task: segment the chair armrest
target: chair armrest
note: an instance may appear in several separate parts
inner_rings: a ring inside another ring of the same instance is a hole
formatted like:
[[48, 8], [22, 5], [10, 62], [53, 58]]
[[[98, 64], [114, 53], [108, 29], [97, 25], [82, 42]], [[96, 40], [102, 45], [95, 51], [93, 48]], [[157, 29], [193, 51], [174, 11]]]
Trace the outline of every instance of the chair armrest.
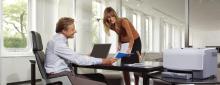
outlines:
[[75, 74], [78, 74], [78, 65], [73, 63], [70, 63], [69, 66], [70, 69], [74, 71]]
[[34, 60], [29, 60], [31, 64], [35, 64], [37, 62]]

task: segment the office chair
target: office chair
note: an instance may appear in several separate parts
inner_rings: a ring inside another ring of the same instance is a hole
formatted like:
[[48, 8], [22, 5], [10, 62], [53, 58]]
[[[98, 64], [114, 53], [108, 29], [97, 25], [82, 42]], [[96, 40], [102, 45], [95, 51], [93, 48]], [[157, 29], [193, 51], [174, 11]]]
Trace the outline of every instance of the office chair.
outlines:
[[54, 84], [57, 85], [72, 85], [69, 80], [67, 76], [62, 76], [54, 78], [49, 78], [47, 74], [46, 73], [46, 69], [45, 71], [44, 65], [45, 55], [43, 51], [43, 47], [41, 37], [39, 33], [32, 31], [31, 32], [32, 36], [33, 48], [33, 52], [35, 56], [36, 60], [40, 73], [42, 77], [42, 82], [43, 80], [44, 85], [47, 85], [53, 83], [62, 81], [62, 83], [58, 84]]

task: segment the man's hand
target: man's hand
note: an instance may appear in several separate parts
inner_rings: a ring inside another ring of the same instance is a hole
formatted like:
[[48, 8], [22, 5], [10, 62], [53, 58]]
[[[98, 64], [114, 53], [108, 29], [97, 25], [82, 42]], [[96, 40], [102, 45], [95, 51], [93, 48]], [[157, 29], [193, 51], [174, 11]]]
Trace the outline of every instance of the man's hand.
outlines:
[[102, 64], [109, 65], [113, 65], [111, 64], [117, 61], [117, 59], [116, 58], [110, 57], [108, 58], [106, 58], [102, 60]]

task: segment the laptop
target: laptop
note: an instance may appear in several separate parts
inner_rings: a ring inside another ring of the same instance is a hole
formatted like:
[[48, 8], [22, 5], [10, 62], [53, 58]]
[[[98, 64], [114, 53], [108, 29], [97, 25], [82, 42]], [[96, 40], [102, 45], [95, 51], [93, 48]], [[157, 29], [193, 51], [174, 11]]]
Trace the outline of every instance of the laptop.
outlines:
[[108, 55], [111, 45], [112, 44], [94, 44], [92, 51], [90, 55], [91, 56], [95, 57], [96, 58], [106, 58]]

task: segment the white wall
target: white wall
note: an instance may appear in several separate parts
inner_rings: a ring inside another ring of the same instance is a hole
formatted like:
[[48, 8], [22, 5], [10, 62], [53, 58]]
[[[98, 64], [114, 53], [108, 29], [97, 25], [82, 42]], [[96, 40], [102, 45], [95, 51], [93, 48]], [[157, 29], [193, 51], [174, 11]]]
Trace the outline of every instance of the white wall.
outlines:
[[189, 45], [191, 45], [196, 48], [199, 47], [204, 47], [204, 42], [205, 44], [204, 40], [205, 36], [204, 35], [204, 31], [203, 31], [196, 29], [190, 29], [189, 36]]
[[219, 39], [220, 34], [220, 30], [208, 30], [210, 31], [205, 31], [206, 33], [206, 41], [205, 45], [212, 46], [220, 46], [220, 37]]
[[213, 30], [203, 29], [195, 28], [191, 28], [189, 34], [190, 32], [190, 45], [191, 45], [196, 48], [202, 48], [206, 46], [220, 46], [220, 38], [217, 37], [220, 36], [219, 33], [220, 35], [220, 30], [217, 29]]
[[[6, 85], [7, 83], [14, 82], [23, 81], [30, 80], [31, 78], [31, 65], [29, 61], [30, 60], [34, 60], [34, 57], [30, 57], [29, 56], [25, 57], [6, 57], [2, 58], [1, 56], [0, 61], [0, 85]], [[39, 72], [37, 67], [36, 69], [36, 78], [39, 79], [40, 77]]]
[[87, 49], [92, 47], [92, 38], [89, 37], [93, 34], [91, 33], [92, 23], [92, 0], [77, 0], [76, 3], [76, 8], [77, 6], [76, 13], [76, 20], [75, 25], [76, 23], [76, 28], [77, 32], [75, 36], [76, 40], [76, 50], [77, 52], [82, 53], [89, 52], [90, 49]]

